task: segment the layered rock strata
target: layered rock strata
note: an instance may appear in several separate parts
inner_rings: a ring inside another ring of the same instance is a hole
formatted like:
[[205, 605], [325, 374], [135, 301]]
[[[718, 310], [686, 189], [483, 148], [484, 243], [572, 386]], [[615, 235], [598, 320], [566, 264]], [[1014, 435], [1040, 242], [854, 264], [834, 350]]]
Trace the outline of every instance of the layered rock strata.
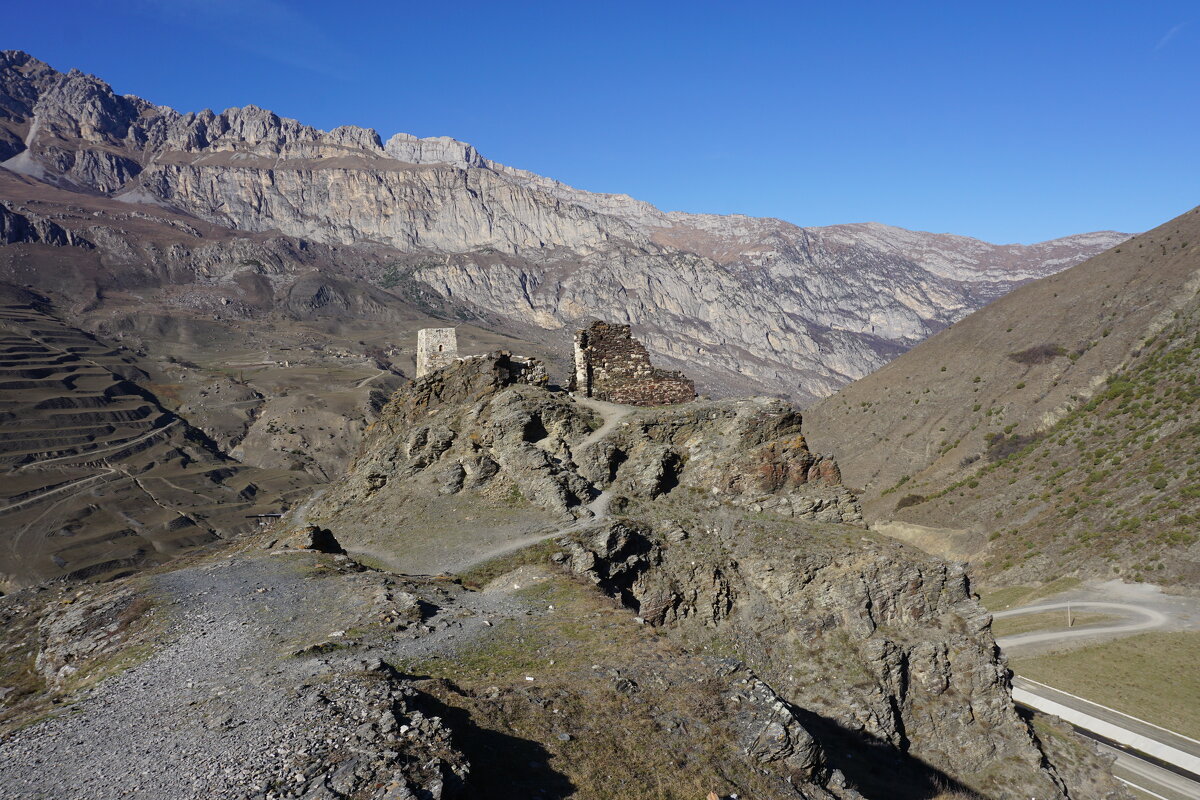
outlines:
[[329, 247], [384, 254], [370, 278], [390, 285], [393, 271], [444, 303], [460, 304], [498, 324], [565, 345], [564, 333], [595, 315], [637, 325], [656, 360], [686, 367], [710, 395], [762, 390], [808, 401], [866, 374], [926, 337], [1025, 281], [1057, 271], [1116, 244], [1126, 236], [1108, 231], [1029, 245], [993, 245], [964, 237], [914, 232], [875, 224], [802, 228], [774, 219], [666, 213], [626, 196], [590, 193], [485, 159], [470, 145], [447, 138], [419, 139], [400, 133], [385, 142], [375, 131], [349, 126], [323, 132], [254, 106], [220, 112], [183, 113], [131, 96], [117, 95], [105, 82], [77, 71], [61, 74], [23, 52], [0, 54], [0, 155], [8, 172], [69, 190], [87, 205], [99, 194], [119, 199], [141, 214], [168, 209], [252, 239], [269, 231]]

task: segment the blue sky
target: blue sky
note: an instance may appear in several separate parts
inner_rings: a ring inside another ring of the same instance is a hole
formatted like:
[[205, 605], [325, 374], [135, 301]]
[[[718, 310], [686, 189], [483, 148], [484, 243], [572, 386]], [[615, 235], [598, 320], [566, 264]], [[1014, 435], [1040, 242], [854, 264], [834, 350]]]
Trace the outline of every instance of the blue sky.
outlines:
[[1006, 242], [1029, 242], [1094, 229], [1146, 230], [1200, 202], [1200, 6], [1193, 2], [741, 2], [342, 2], [285, 2], [281, 0], [128, 0], [49, 2], [9, 7], [0, 47], [27, 50], [62, 71], [74, 67], [106, 79], [115, 89], [187, 111], [254, 104], [326, 129], [349, 123], [424, 136], [447, 135], [473, 143], [485, 156], [590, 190], [626, 193], [670, 210], [775, 216], [803, 225], [872, 221]]

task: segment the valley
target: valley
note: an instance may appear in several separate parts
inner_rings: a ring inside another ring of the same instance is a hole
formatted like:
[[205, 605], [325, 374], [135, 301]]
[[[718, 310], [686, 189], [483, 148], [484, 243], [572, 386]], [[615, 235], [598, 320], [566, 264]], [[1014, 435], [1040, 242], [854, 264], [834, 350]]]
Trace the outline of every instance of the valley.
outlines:
[[1084, 264], [1014, 292], [811, 410], [819, 448], [838, 441], [848, 482], [862, 488], [867, 519], [905, 536], [927, 531], [922, 546], [970, 559], [986, 582], [1009, 586], [1069, 577], [1123, 578], [1194, 587], [1198, 565], [1194, 519], [1195, 446], [1191, 443], [1197, 406], [1193, 393], [1200, 259], [1194, 240], [1200, 231], [1200, 211], [1194, 210]]
[[625, 195], [589, 192], [491, 160], [463, 141], [343, 126], [324, 131], [257, 106], [180, 112], [12, 49], [0, 52], [0, 799], [228, 798], [235, 800], [449, 800], [474, 797], [869, 800], [1123, 800], [1193, 794], [1199, 561], [1200, 208], [1144, 233], [1087, 232], [1032, 244], [1001, 244], [868, 222], [807, 228], [773, 218], [666, 211]]

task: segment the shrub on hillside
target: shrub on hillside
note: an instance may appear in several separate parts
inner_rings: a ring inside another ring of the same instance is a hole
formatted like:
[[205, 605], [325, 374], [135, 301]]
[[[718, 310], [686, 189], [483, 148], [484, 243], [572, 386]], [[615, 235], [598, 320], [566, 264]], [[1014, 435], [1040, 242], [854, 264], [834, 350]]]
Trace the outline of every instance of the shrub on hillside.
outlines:
[[1018, 434], [1006, 435], [998, 432], [987, 435], [987, 448], [986, 453], [988, 460], [994, 462], [999, 461], [1019, 452], [1037, 441], [1041, 437], [1036, 435], [1022, 435]]
[[899, 511], [899, 510], [922, 503], [927, 499], [924, 495], [916, 494], [909, 494], [902, 498], [896, 503], [895, 510]]
[[1031, 347], [1025, 350], [1008, 354], [1009, 358], [1021, 364], [1032, 365], [1049, 362], [1054, 358], [1066, 355], [1066, 350], [1059, 344], [1047, 343]]

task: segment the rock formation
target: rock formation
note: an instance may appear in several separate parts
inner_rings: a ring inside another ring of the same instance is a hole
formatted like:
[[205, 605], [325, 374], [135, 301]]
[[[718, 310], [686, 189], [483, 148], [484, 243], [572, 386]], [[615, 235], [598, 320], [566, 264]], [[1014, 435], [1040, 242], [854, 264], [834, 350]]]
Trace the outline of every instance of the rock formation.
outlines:
[[645, 347], [632, 337], [630, 325], [614, 325], [599, 320], [587, 328], [576, 332], [574, 346], [574, 367], [569, 388], [586, 396], [613, 403], [648, 406], [688, 402], [696, 397], [694, 383], [680, 373], [653, 368]]
[[802, 417], [785, 402], [766, 398], [699, 403], [631, 411], [630, 421], [598, 438], [589, 437], [593, 413], [566, 394], [528, 385], [524, 371], [505, 353], [472, 358], [419, 379], [397, 392], [382, 412], [347, 477], [330, 488], [311, 518], [330, 528], [347, 547], [338, 514], [342, 509], [355, 514], [364, 503], [380, 509], [404, 503], [414, 483], [451, 496], [470, 489], [500, 498], [516, 490], [542, 509], [572, 518], [591, 518], [591, 502], [603, 493], [629, 498], [655, 498], [683, 485], [742, 506], [764, 506], [788, 517], [862, 524], [856, 498], [843, 487], [834, 461], [811, 454], [800, 431]]
[[[658, 361], [685, 367], [710, 395], [760, 390], [811, 401], [876, 368], [924, 338], [1025, 281], [1065, 268], [1126, 238], [1116, 233], [1085, 234], [1030, 246], [998, 246], [963, 237], [912, 232], [875, 224], [801, 228], [778, 220], [668, 213], [627, 197], [586, 192], [485, 159], [470, 145], [447, 138], [419, 139], [399, 133], [385, 143], [375, 131], [350, 126], [323, 132], [254, 106], [220, 112], [183, 113], [115, 92], [104, 82], [76, 71], [62, 74], [22, 52], [6, 51], [0, 57], [0, 156], [8, 173], [69, 191], [77, 204], [92, 205], [97, 194], [118, 198], [132, 213], [160, 215], [166, 210], [210, 224], [256, 242], [270, 232], [339, 251], [328, 263], [343, 275], [365, 261], [357, 276], [385, 285], [402, 279], [407, 290], [439, 304], [457, 305], [517, 332], [563, 345], [562, 334], [595, 315], [638, 326], [647, 347]], [[96, 245], [120, 254], [119, 264], [136, 263], [127, 227]], [[202, 280], [193, 266], [173, 270], [169, 282], [188, 284]], [[176, 258], [199, 241], [156, 249], [152, 259]], [[82, 217], [82, 227], [96, 227], [95, 219]]]
[[[523, 542], [554, 539], [549, 560], [616, 599], [643, 623], [696, 650], [737, 653], [728, 669], [747, 672], [745, 699], [762, 693], [779, 712], [775, 720], [756, 719], [741, 747], [765, 766], [842, 798], [852, 785], [868, 796], [884, 797], [896, 782], [966, 787], [990, 797], [1066, 798], [1078, 776], [1055, 768], [1011, 703], [1008, 671], [990, 635], [990, 617], [973, 595], [963, 565], [949, 564], [862, 529], [857, 500], [841, 484], [835, 461], [808, 452], [798, 413], [779, 400], [708, 401], [624, 412], [597, 429], [584, 400], [514, 382], [502, 356], [465, 362], [422, 378], [395, 394], [352, 469], [308, 512], [349, 548], [394, 554], [397, 566], [428, 564], [416, 552], [434, 550], [451, 538], [464, 552], [492, 532], [479, 529], [500, 508], [524, 508], [523, 529], [535, 528], [538, 508], [557, 521]], [[877, 783], [868, 764], [897, 758], [887, 781]], [[425, 534], [414, 538], [387, 521], [402, 518]]]

